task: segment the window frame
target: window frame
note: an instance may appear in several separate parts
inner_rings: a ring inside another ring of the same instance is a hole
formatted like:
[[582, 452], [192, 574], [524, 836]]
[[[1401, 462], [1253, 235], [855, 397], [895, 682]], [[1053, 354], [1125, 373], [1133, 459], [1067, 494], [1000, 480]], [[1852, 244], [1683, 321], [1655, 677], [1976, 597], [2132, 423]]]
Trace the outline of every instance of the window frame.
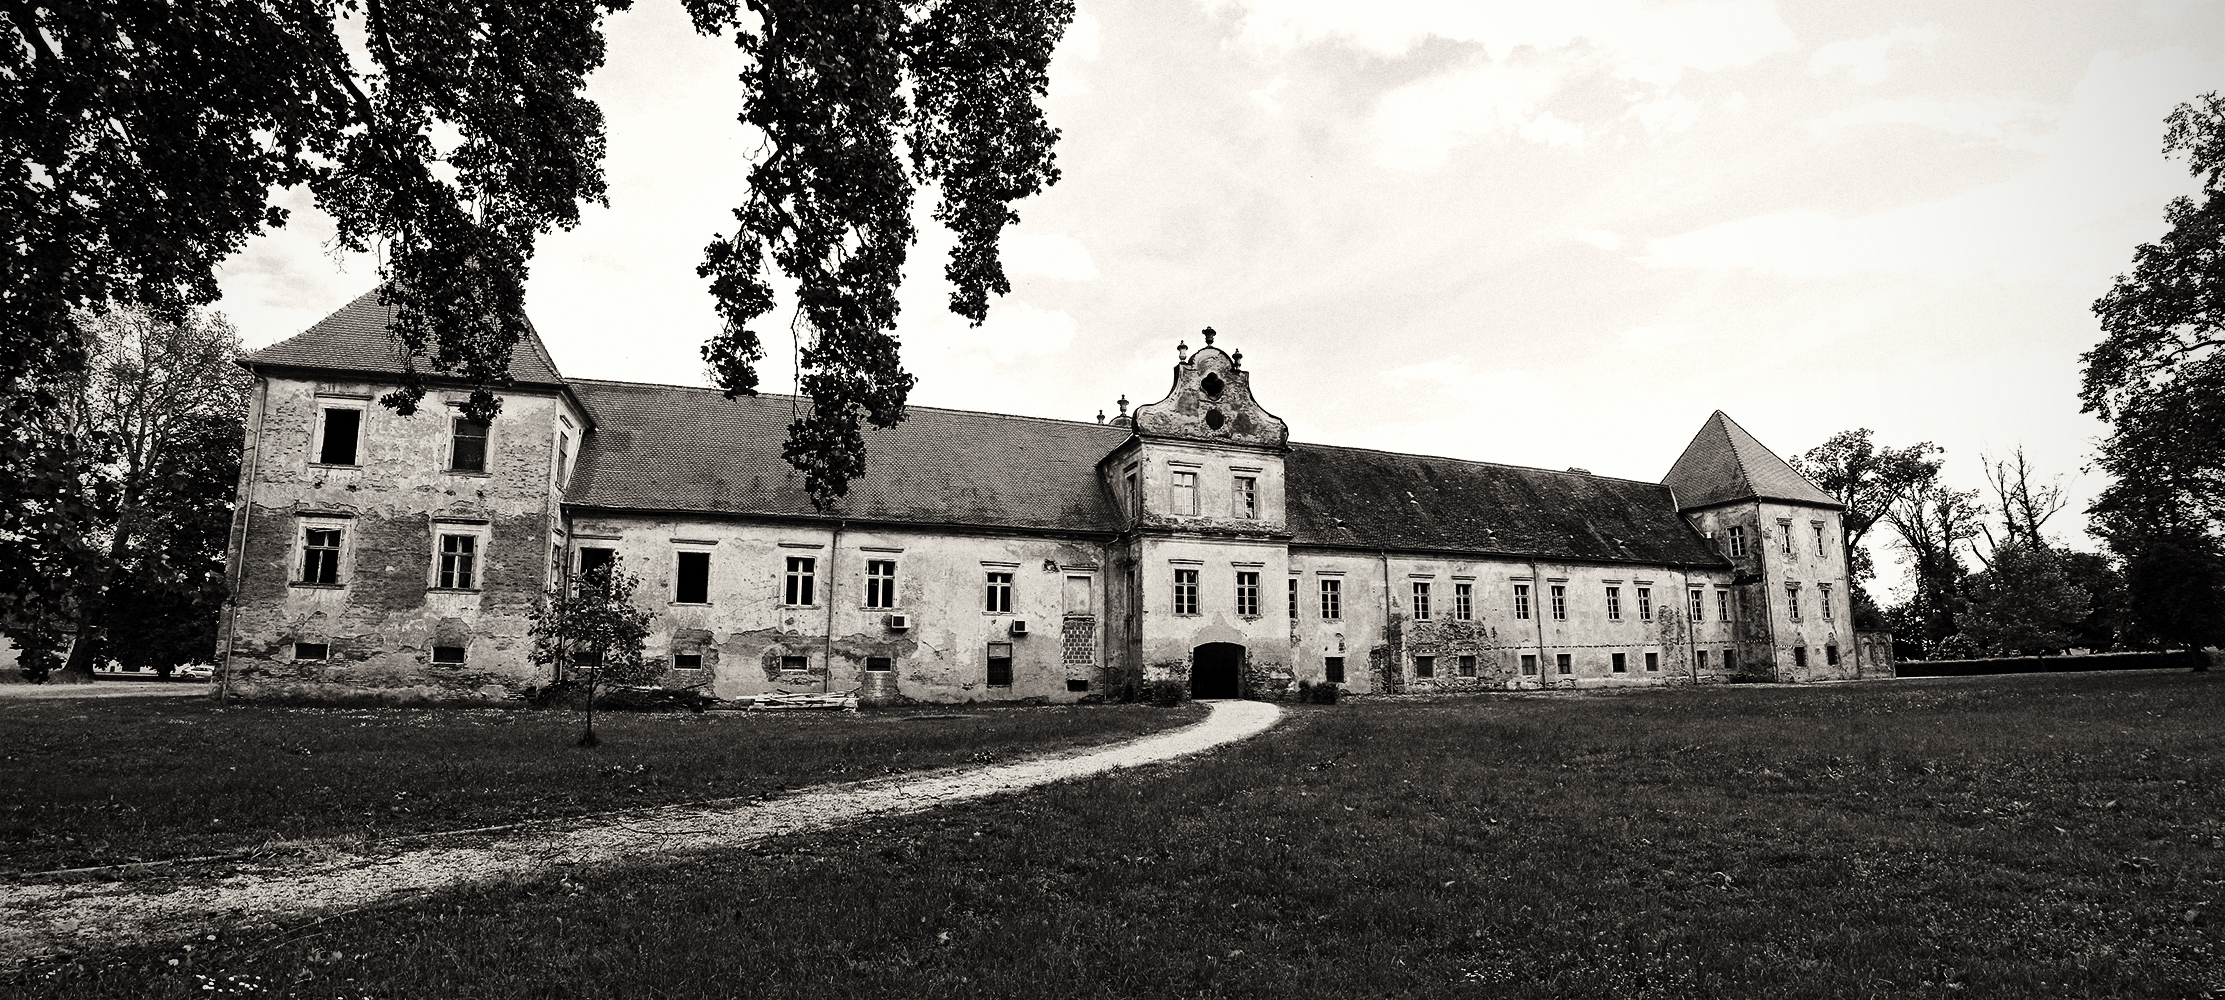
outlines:
[[1180, 616], [1196, 616], [1200, 615], [1199, 588], [1200, 571], [1193, 567], [1176, 567], [1173, 571], [1173, 581], [1171, 613]]
[[1644, 655], [1645, 672], [1659, 672], [1660, 668], [1660, 655], [1658, 651], [1646, 651]]
[[1730, 605], [1729, 591], [1719, 587], [1714, 590], [1717, 601], [1718, 622], [1728, 622], [1732, 621]]
[[1300, 578], [1295, 576], [1288, 577], [1287, 594], [1288, 618], [1295, 622], [1300, 616], [1300, 603], [1299, 598]]
[[1565, 584], [1550, 584], [1551, 609], [1554, 621], [1567, 621]]
[[[451, 474], [472, 475], [490, 475], [489, 470], [492, 458], [492, 445], [494, 438], [491, 421], [484, 423], [473, 421], [459, 413], [450, 413], [450, 444], [446, 472]], [[462, 457], [461, 444], [471, 437], [461, 432], [467, 426], [474, 426], [480, 429], [477, 439], [479, 443], [478, 467], [472, 468], [460, 465], [458, 460]]]
[[[303, 643], [298, 641], [291, 644], [291, 659], [296, 662], [325, 662], [331, 659], [331, 646], [330, 642], [320, 643]], [[302, 648], [305, 644], [321, 651], [321, 655], [313, 656], [302, 656]]]
[[1606, 618], [1610, 621], [1621, 621], [1620, 586], [1604, 586], [1604, 595]]
[[1708, 651], [1705, 649], [1694, 649], [1694, 656], [1695, 669], [1699, 671], [1705, 671], [1709, 670], [1708, 663]]
[[1418, 679], [1433, 679], [1435, 675], [1435, 668], [1436, 656], [1432, 654], [1418, 654], [1413, 656], [1414, 676]]
[[1812, 521], [1811, 523], [1816, 542], [1816, 556], [1821, 557], [1827, 556], [1826, 539], [1826, 523], [1822, 521]]
[[1341, 655], [1324, 657], [1324, 679], [1330, 683], [1345, 683], [1345, 657]]
[[[675, 549], [673, 567], [672, 603], [687, 605], [708, 605], [712, 603], [710, 594], [711, 550], [699, 548]], [[688, 601], [687, 582], [688, 566], [693, 557], [700, 557], [702, 561], [702, 580], [701, 587], [700, 600]]]
[[[467, 662], [468, 654], [468, 646], [436, 645], [431, 647], [428, 656], [428, 662], [435, 664], [462, 665]], [[442, 653], [446, 650], [455, 650], [453, 658], [445, 658]]]
[[1235, 573], [1235, 594], [1236, 612], [1240, 618], [1261, 618], [1259, 572], [1254, 570], [1240, 570]]
[[[865, 601], [862, 607], [866, 610], [893, 610], [898, 607], [896, 589], [898, 568], [896, 559], [865, 559]], [[877, 573], [876, 569], [885, 568], [885, 573]]]
[[1410, 608], [1413, 621], [1431, 621], [1431, 581], [1423, 580], [1411, 581], [1412, 604]]
[[434, 575], [431, 590], [473, 592], [482, 590], [483, 578], [479, 571], [480, 557], [484, 551], [482, 545], [484, 531], [436, 525], [434, 551]]
[[1781, 555], [1792, 556], [1796, 554], [1796, 549], [1792, 539], [1791, 529], [1794, 522], [1790, 519], [1779, 519], [1780, 535], [1781, 542], [1780, 547]]
[[1320, 578], [1321, 618], [1326, 621], [1341, 621], [1341, 578]]
[[1012, 614], [1013, 599], [1016, 571], [1009, 569], [984, 570], [984, 613], [994, 615]]
[[[1170, 471], [1169, 513], [1178, 515], [1195, 516], [1199, 513], [1199, 470], [1175, 468]], [[1187, 502], [1182, 502], [1186, 492]]]
[[1819, 618], [1824, 621], [1833, 621], [1835, 618], [1833, 610], [1832, 597], [1833, 589], [1832, 584], [1818, 582], [1817, 586], [1819, 593], [1820, 613]]
[[[984, 684], [990, 687], [1014, 687], [1013, 643], [1006, 641], [1002, 642], [988, 642], [985, 647]], [[1002, 680], [998, 681], [1000, 660]], [[998, 655], [1001, 648], [1002, 656]]]
[[1573, 676], [1573, 668], [1572, 653], [1555, 653], [1556, 676]]
[[[297, 518], [294, 565], [298, 568], [291, 586], [326, 588], [343, 588], [347, 586], [349, 540], [348, 521], [344, 519], [304, 517]], [[329, 580], [312, 578], [309, 559], [312, 552], [330, 552], [329, 564], [331, 571]], [[337, 537], [331, 546], [310, 545], [311, 531], [335, 533]]]
[[1232, 490], [1231, 509], [1232, 517], [1245, 520], [1254, 520], [1260, 517], [1258, 497], [1258, 477], [1254, 475], [1232, 475]]
[[1688, 597], [1687, 608], [1689, 621], [1695, 623], [1704, 623], [1704, 588], [1696, 587], [1688, 587]]
[[1640, 586], [1635, 588], [1639, 609], [1639, 621], [1653, 621], [1652, 587], [1648, 586]]
[[1610, 661], [1611, 673], [1620, 674], [1627, 673], [1627, 653], [1620, 651], [1612, 651], [1610, 655]]
[[817, 556], [784, 555], [781, 598], [783, 607], [805, 608], [818, 607], [816, 582]]
[[[313, 431], [313, 440], [316, 458], [309, 464], [320, 467], [346, 469], [362, 467], [362, 454], [365, 441], [365, 427], [368, 408], [359, 400], [349, 397], [345, 402], [319, 397], [316, 404], [318, 408]], [[349, 446], [351, 461], [345, 462], [329, 461], [328, 447], [331, 443], [329, 417], [335, 410], [355, 413], [356, 429]]]
[[1788, 621], [1796, 623], [1802, 621], [1802, 616], [1799, 599], [1800, 589], [1799, 583], [1785, 583], [1787, 603]]
[[1514, 616], [1515, 620], [1530, 620], [1532, 612], [1531, 603], [1531, 585], [1527, 583], [1513, 583]]
[[1732, 525], [1727, 528], [1726, 534], [1729, 541], [1730, 555], [1737, 557], [1746, 555], [1746, 542], [1743, 525]]
[[1478, 656], [1474, 654], [1458, 654], [1457, 659], [1457, 666], [1458, 676], [1466, 678], [1478, 677]]
[[1473, 620], [1473, 584], [1466, 582], [1455, 582], [1454, 587], [1454, 620], [1463, 621]]

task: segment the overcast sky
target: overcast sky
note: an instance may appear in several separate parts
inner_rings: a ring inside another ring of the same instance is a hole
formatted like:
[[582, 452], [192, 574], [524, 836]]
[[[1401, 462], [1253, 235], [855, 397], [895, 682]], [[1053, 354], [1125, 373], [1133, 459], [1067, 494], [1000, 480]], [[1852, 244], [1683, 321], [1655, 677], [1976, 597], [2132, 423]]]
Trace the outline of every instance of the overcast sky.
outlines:
[[[977, 330], [945, 311], [944, 238], [922, 210], [900, 333], [918, 404], [1087, 420], [1165, 394], [1177, 344], [1210, 324], [1245, 357], [1259, 401], [1289, 422], [1294, 439], [1659, 480], [1711, 411], [1722, 408], [1779, 454], [1803, 451], [1843, 428], [1871, 427], [1884, 443], [1939, 442], [1956, 485], [1980, 485], [1980, 456], [2023, 446], [2043, 472], [2070, 477], [2077, 502], [2053, 526], [2084, 548], [2082, 508], [2102, 483], [2082, 470], [2104, 425], [2078, 412], [2078, 356], [2100, 337], [2089, 308], [2139, 243], [2160, 236], [2165, 201], [2196, 189], [2182, 162], [2161, 157], [2162, 119], [2175, 104], [2225, 85], [2225, 4], [2121, 3], [1358, 3], [1345, 0], [1085, 0], [1057, 55], [1048, 106], [1064, 180], [1019, 210], [1004, 246], [1015, 289]], [[610, 204], [540, 244], [527, 309], [565, 374], [704, 385], [697, 348], [717, 325], [695, 263], [740, 199], [752, 138], [736, 121], [740, 61], [730, 40], [696, 37], [671, 0], [642, 0], [610, 21], [611, 59], [588, 88], [608, 116]], [[294, 334], [371, 286], [373, 263], [328, 254], [329, 225], [297, 194], [294, 225], [256, 241], [224, 270], [222, 303], [252, 348]], [[775, 357], [764, 388], [792, 391], [792, 369]]]

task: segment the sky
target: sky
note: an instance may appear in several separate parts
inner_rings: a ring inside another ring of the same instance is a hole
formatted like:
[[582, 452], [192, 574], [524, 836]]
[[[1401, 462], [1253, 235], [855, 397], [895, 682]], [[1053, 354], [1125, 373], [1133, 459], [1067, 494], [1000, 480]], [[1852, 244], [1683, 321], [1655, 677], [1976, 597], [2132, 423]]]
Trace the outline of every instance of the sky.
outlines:
[[[1197, 348], [1206, 325], [1244, 354], [1257, 398], [1301, 440], [1659, 480], [1712, 411], [1722, 409], [1780, 455], [1805, 451], [1843, 429], [1871, 427], [1882, 444], [1937, 443], [1951, 486], [1981, 488], [1984, 461], [2021, 447], [2045, 478], [2062, 477], [2072, 504], [2048, 527], [2085, 549], [2083, 509], [2105, 481], [2085, 468], [2106, 426], [2078, 408], [2079, 356], [2101, 338], [2090, 308], [2143, 242], [2160, 237], [2167, 200], [2198, 190], [2182, 161], [2161, 155], [2163, 119], [2175, 105], [2225, 85], [2225, 3], [1774, 3], [1749, 0], [1519, 4], [1321, 0], [1082, 0], [1053, 62], [1046, 116], [1059, 131], [1060, 183], [1015, 207], [1022, 219], [1003, 239], [1013, 288], [979, 329], [948, 313], [941, 269], [950, 241], [921, 206], [898, 332], [920, 405], [1086, 420], [1165, 395], [1180, 341]], [[740, 202], [756, 138], [738, 122], [741, 59], [731, 40], [696, 36], [673, 0], [643, 0], [608, 21], [609, 60], [587, 87], [608, 118], [610, 204], [539, 244], [526, 308], [562, 371], [576, 377], [707, 385], [697, 348], [718, 326], [696, 262]], [[220, 273], [224, 310], [252, 348], [295, 334], [372, 286], [375, 261], [331, 252], [332, 224], [297, 190], [293, 224], [255, 239]], [[793, 391], [784, 312], [768, 330], [767, 391]], [[1878, 529], [1881, 599], [1902, 580]]]

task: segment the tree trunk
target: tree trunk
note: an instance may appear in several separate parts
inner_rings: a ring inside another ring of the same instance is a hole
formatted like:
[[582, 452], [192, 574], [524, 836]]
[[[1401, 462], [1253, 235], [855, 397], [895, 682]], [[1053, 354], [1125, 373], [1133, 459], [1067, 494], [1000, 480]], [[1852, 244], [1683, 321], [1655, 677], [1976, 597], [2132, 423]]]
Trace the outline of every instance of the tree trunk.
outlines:
[[128, 487], [105, 564], [93, 572], [78, 594], [78, 626], [76, 640], [63, 668], [49, 678], [48, 683], [88, 684], [93, 682], [95, 661], [104, 643], [108, 608], [108, 591], [117, 567], [128, 550], [131, 518], [136, 509], [137, 490]]

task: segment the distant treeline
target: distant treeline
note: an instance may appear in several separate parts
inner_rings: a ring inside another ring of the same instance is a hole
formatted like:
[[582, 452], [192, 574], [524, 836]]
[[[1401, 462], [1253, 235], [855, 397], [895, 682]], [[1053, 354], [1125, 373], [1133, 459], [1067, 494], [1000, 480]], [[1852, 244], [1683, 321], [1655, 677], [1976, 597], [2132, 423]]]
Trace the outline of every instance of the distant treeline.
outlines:
[[1895, 665], [1898, 677], [1937, 677], [2039, 672], [2073, 672], [2148, 669], [2194, 669], [2205, 667], [2210, 661], [2205, 653], [2198, 651], [2128, 652], [2035, 657], [2026, 656], [1924, 661], [1920, 660], [1901, 661]]

